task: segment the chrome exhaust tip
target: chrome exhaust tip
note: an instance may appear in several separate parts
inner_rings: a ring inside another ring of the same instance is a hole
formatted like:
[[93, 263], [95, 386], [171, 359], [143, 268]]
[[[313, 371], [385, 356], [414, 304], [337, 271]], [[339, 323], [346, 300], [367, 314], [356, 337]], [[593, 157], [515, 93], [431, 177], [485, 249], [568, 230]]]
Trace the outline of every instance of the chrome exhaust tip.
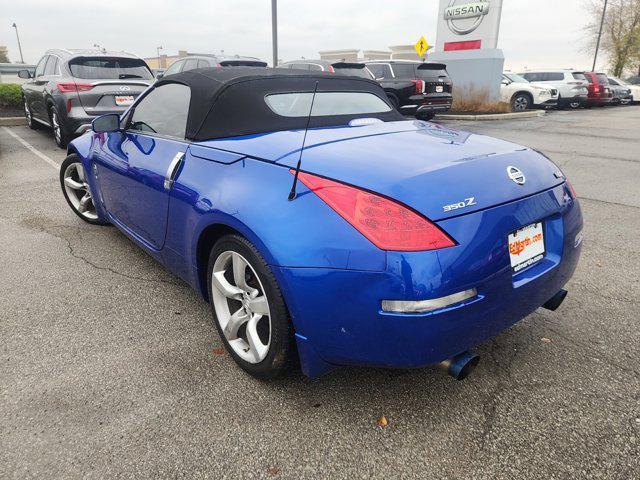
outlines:
[[461, 381], [465, 379], [475, 368], [478, 364], [480, 360], [480, 356], [470, 350], [439, 363], [437, 366], [445, 371], [456, 380]]
[[544, 308], [549, 310], [554, 311], [562, 304], [568, 293], [565, 289], [561, 289], [550, 299], [543, 305]]

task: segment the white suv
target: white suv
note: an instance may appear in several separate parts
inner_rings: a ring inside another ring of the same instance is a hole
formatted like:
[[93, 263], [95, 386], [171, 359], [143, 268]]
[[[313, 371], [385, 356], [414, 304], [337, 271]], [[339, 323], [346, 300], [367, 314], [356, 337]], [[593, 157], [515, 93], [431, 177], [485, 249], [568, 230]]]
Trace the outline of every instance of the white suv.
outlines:
[[546, 85], [550, 87], [557, 88], [559, 93], [558, 106], [561, 108], [569, 106], [572, 108], [578, 108], [587, 102], [588, 96], [588, 81], [582, 72], [566, 69], [550, 69], [546, 70], [531, 70], [519, 74], [529, 81]]
[[503, 73], [500, 92], [502, 101], [510, 104], [513, 111], [523, 111], [534, 106], [541, 108], [548, 108], [556, 106], [558, 102], [558, 90], [547, 85], [541, 84], [531, 83], [519, 75], [511, 73]]

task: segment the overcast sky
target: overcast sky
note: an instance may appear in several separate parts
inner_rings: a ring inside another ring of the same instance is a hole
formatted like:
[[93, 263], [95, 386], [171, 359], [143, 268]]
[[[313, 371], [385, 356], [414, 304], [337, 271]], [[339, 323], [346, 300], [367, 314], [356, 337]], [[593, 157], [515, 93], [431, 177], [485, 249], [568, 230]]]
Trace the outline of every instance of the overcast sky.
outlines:
[[[3, 0], [0, 31], [0, 45], [8, 46], [10, 61], [20, 61], [12, 21], [18, 24], [25, 62], [36, 62], [45, 50], [51, 48], [88, 48], [97, 43], [110, 50], [123, 50], [145, 57], [156, 56], [156, 46], [163, 45], [165, 54], [175, 54], [179, 49], [193, 52], [208, 53], [243, 54], [271, 60], [271, 0], [118, 0], [63, 2], [48, 0]], [[351, 48], [366, 49], [386, 49], [389, 45], [412, 44], [423, 34], [431, 45], [436, 41], [436, 20], [438, 0], [320, 0], [279, 0], [279, 57], [284, 60], [318, 57], [318, 50]], [[506, 68], [519, 69], [525, 67], [566, 67], [585, 68], [591, 65], [591, 53], [587, 52], [582, 30], [588, 19], [584, 0], [504, 0], [499, 43], [505, 54]], [[598, 64], [604, 68], [605, 59]]]

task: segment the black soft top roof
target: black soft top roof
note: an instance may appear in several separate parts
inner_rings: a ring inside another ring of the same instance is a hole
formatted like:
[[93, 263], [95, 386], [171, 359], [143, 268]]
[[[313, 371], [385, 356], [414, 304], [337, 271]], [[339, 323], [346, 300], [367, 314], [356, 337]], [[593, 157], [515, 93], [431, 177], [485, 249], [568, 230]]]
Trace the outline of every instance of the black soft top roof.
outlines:
[[[305, 129], [307, 117], [285, 117], [277, 114], [270, 109], [264, 100], [265, 95], [275, 93], [300, 92], [313, 92], [317, 81], [319, 91], [352, 91], [371, 92], [388, 103], [385, 93], [381, 86], [374, 81], [363, 78], [331, 74], [326, 72], [310, 72], [306, 70], [245, 67], [213, 68], [196, 69], [164, 77], [155, 84], [155, 87], [171, 83], [179, 83], [187, 86], [192, 90], [186, 129], [186, 138], [197, 141], [284, 130]], [[316, 116], [311, 118], [310, 127], [328, 126], [346, 124], [354, 118], [373, 117], [386, 121], [400, 120], [404, 118], [392, 108], [389, 112], [361, 115]]]

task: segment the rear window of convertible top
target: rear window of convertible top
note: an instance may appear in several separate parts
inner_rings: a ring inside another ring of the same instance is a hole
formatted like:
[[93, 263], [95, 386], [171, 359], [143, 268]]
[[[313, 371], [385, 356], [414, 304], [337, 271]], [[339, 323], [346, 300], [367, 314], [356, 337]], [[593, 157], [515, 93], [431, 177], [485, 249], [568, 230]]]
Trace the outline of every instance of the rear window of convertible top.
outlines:
[[[317, 92], [313, 104], [312, 117], [342, 115], [353, 115], [382, 113], [391, 111], [391, 107], [381, 98], [370, 92]], [[295, 93], [277, 93], [265, 95], [265, 101], [271, 110], [276, 114], [287, 117], [307, 117], [310, 111], [313, 96], [313, 92], [299, 92]]]

